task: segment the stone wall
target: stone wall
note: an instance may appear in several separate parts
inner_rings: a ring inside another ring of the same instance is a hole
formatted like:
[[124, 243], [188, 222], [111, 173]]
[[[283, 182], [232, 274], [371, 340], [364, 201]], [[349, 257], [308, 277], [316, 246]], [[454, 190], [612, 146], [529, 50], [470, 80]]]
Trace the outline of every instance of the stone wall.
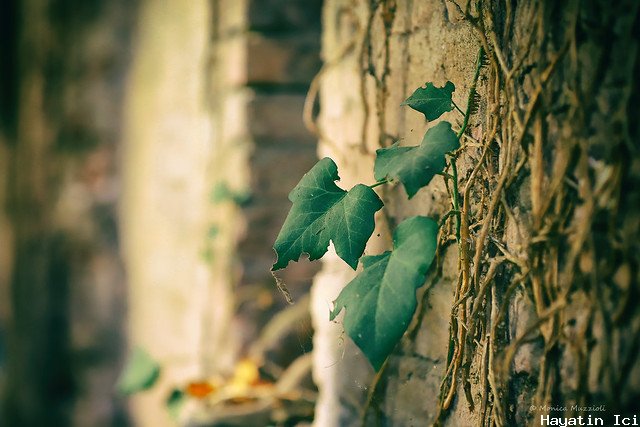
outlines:
[[[326, 1], [324, 13], [323, 54], [326, 69], [321, 82], [321, 112], [318, 125], [322, 131], [321, 153], [336, 159], [343, 184], [346, 189], [358, 182], [371, 183], [375, 150], [399, 140], [408, 145], [418, 145], [427, 126], [422, 115], [399, 104], [417, 88], [429, 80], [440, 86], [449, 79], [456, 83], [455, 102], [465, 105], [464, 97], [473, 74], [474, 61], [478, 45], [468, 26], [447, 21], [447, 10], [440, 2], [384, 2], [373, 12], [367, 2]], [[412, 419], [420, 426], [432, 419], [445, 363], [448, 340], [448, 320], [452, 299], [452, 287], [456, 274], [448, 268], [439, 282], [430, 290], [429, 309], [423, 321], [429, 328], [421, 328], [415, 346], [392, 356], [386, 399], [377, 397], [390, 425], [402, 425]], [[344, 263], [337, 259], [324, 262], [323, 274], [314, 285], [317, 330], [330, 329], [334, 331], [322, 339], [330, 342], [315, 345], [333, 347], [324, 354], [317, 354], [316, 381], [327, 386], [317, 412], [318, 426], [360, 425], [361, 412], [374, 376], [361, 354], [348, 342], [344, 348], [329, 343], [341, 340], [341, 325], [328, 324], [328, 307], [352, 274]], [[446, 213], [447, 194], [441, 180], [435, 179], [409, 203], [401, 187], [379, 191], [394, 223], [417, 214], [436, 216]], [[384, 216], [377, 215], [377, 228], [366, 252], [372, 254], [389, 248], [389, 233]], [[455, 265], [455, 248], [445, 254], [448, 266]], [[455, 113], [447, 113], [444, 118], [456, 122]], [[325, 368], [331, 358], [336, 362], [331, 369]], [[328, 281], [325, 277], [329, 271], [335, 272]], [[331, 376], [339, 381], [322, 380]], [[343, 358], [343, 352], [354, 356]]]
[[[624, 311], [629, 325], [614, 322], [620, 289], [638, 289], [626, 259], [637, 259], [632, 243], [620, 235], [613, 223], [637, 233], [637, 214], [615, 193], [637, 181], [636, 160], [621, 160], [620, 154], [638, 151], [632, 147], [637, 129], [630, 126], [638, 87], [630, 76], [636, 67], [638, 7], [628, 4], [603, 15], [604, 3], [507, 2], [367, 1], [326, 0], [324, 8], [323, 47], [324, 70], [321, 82], [320, 153], [336, 159], [344, 187], [373, 181], [371, 173], [375, 150], [400, 139], [401, 145], [417, 145], [429, 123], [418, 113], [399, 104], [427, 80], [440, 86], [448, 80], [455, 83], [454, 101], [464, 109], [480, 45], [487, 52], [478, 85], [479, 97], [457, 164], [461, 188], [471, 188], [462, 216], [468, 215], [470, 235], [457, 247], [450, 220], [442, 229], [440, 254], [425, 287], [418, 293], [419, 307], [414, 323], [375, 380], [356, 349], [342, 342], [341, 327], [328, 323], [328, 307], [352, 273], [339, 259], [326, 259], [313, 289], [314, 324], [317, 331], [315, 377], [322, 390], [315, 420], [319, 426], [360, 425], [363, 411], [370, 425], [523, 425], [536, 422], [545, 405], [606, 404], [610, 413], [629, 412], [639, 388], [623, 377], [639, 368], [634, 348], [638, 311]], [[378, 218], [380, 238], [373, 236], [367, 254], [389, 247], [384, 228], [418, 213], [442, 219], [452, 206], [442, 177], [437, 177], [409, 203], [402, 187], [376, 187], [390, 214], [388, 219]], [[629, 371], [607, 371], [605, 360], [626, 364]], [[442, 117], [460, 127], [462, 117], [454, 110]], [[459, 264], [458, 253], [463, 247], [471, 256], [471, 262]], [[634, 46], [629, 57], [609, 46]], [[466, 294], [460, 295], [461, 283], [471, 286]], [[610, 384], [625, 384], [619, 395]], [[617, 127], [604, 118], [615, 113]], [[609, 134], [612, 146], [601, 146]]]
[[[214, 205], [213, 210], [220, 220], [217, 225], [224, 228], [228, 222], [228, 215], [221, 215], [219, 209], [236, 209], [243, 218], [235, 264], [237, 268], [236, 279], [236, 338], [239, 352], [246, 355], [251, 343], [259, 333], [262, 325], [286, 305], [284, 298], [275, 291], [270, 270], [276, 256], [271, 248], [290, 205], [287, 196], [298, 180], [316, 161], [316, 139], [305, 127], [302, 116], [306, 93], [310, 83], [320, 66], [319, 50], [320, 26], [320, 2], [287, 1], [214, 2], [214, 15], [218, 12], [214, 38], [215, 60], [212, 70], [214, 76], [212, 92], [213, 119], [219, 131], [215, 144], [215, 185], [222, 183], [236, 193], [248, 197], [245, 201], [232, 200]], [[307, 263], [298, 263], [281, 277], [290, 287], [295, 299], [305, 294], [315, 267]], [[241, 157], [246, 174], [239, 176], [240, 168], [227, 160]], [[287, 363], [295, 354], [285, 355], [290, 350], [280, 350], [280, 363]], [[244, 21], [237, 18], [240, 8], [244, 8]], [[241, 118], [233, 126], [228, 118]], [[256, 299], [255, 294], [264, 296]]]

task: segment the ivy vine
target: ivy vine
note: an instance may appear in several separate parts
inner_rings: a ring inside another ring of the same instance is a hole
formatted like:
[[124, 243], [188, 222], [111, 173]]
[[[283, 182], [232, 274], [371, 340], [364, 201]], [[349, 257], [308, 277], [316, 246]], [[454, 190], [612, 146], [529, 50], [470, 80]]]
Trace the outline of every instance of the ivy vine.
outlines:
[[[417, 307], [416, 291], [423, 285], [436, 253], [439, 226], [434, 219], [416, 215], [401, 222], [393, 232], [393, 250], [372, 256], [363, 256], [365, 247], [375, 228], [374, 215], [385, 206], [373, 189], [379, 185], [401, 183], [410, 199], [438, 174], [453, 182], [452, 201], [453, 210], [447, 215], [455, 215], [460, 230], [459, 195], [457, 189], [456, 152], [460, 147], [460, 140], [465, 131], [472, 111], [472, 105], [481, 59], [480, 58], [465, 113], [454, 103], [452, 97], [456, 85], [449, 81], [441, 88], [430, 82], [418, 89], [402, 103], [423, 114], [429, 122], [456, 108], [463, 116], [462, 128], [456, 133], [449, 122], [442, 121], [426, 131], [420, 145], [407, 147], [397, 144], [377, 150], [373, 174], [377, 182], [371, 185], [358, 184], [346, 192], [335, 183], [339, 180], [338, 169], [332, 158], [324, 158], [305, 174], [289, 195], [292, 206], [273, 247], [278, 257], [271, 271], [285, 268], [290, 261], [298, 261], [302, 254], [307, 254], [310, 260], [317, 260], [325, 254], [331, 240], [339, 257], [355, 270], [360, 262], [362, 269], [358, 275], [346, 285], [334, 303], [330, 316], [331, 321], [344, 309], [345, 313], [343, 323], [346, 332], [364, 353], [376, 371], [380, 371], [385, 361], [407, 329]], [[453, 175], [446, 174], [447, 159]]]

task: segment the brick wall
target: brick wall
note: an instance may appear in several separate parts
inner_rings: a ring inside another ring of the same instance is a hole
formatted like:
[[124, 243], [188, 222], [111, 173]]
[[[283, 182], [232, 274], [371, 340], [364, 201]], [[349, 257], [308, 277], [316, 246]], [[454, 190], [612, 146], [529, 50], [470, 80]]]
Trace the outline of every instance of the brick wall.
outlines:
[[[258, 1], [232, 2], [221, 0], [214, 3], [214, 21], [217, 13], [217, 24], [214, 38], [215, 62], [213, 69], [213, 97], [214, 123], [222, 128], [236, 129], [237, 134], [221, 132], [215, 146], [227, 148], [220, 153], [220, 169], [217, 180], [240, 192], [251, 195], [247, 202], [234, 208], [244, 219], [236, 258], [232, 261], [237, 267], [238, 294], [252, 296], [239, 301], [236, 327], [240, 334], [239, 351], [245, 351], [263, 323], [284, 305], [284, 300], [276, 291], [269, 271], [275, 255], [271, 247], [283, 222], [290, 205], [287, 195], [300, 178], [316, 161], [316, 137], [305, 128], [302, 118], [303, 107], [310, 82], [320, 67], [319, 51], [320, 37], [320, 1]], [[296, 298], [305, 293], [315, 270], [313, 265], [302, 262], [291, 267], [283, 277]], [[225, 157], [230, 151], [243, 158], [244, 178], [238, 177], [237, 170], [224, 168]], [[269, 295], [270, 302], [257, 302], [255, 295]]]

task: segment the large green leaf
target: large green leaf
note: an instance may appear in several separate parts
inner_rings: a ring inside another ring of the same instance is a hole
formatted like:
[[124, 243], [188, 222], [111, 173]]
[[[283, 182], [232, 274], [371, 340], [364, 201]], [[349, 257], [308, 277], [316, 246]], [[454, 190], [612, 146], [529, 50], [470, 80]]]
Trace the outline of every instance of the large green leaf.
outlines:
[[424, 114], [427, 120], [431, 121], [436, 119], [444, 113], [453, 110], [452, 93], [455, 89], [454, 83], [448, 81], [441, 89], [435, 86], [430, 82], [426, 84], [426, 87], [416, 89], [412, 95], [404, 101], [401, 105], [407, 105], [413, 109]]
[[136, 347], [131, 354], [127, 363], [117, 382], [116, 389], [123, 394], [128, 395], [143, 391], [153, 386], [158, 378], [160, 373], [160, 365], [142, 348]]
[[286, 267], [289, 261], [297, 261], [302, 253], [307, 253], [310, 260], [320, 259], [326, 252], [331, 239], [337, 254], [355, 270], [366, 244], [374, 229], [374, 213], [382, 208], [383, 204], [374, 191], [365, 185], [359, 184], [347, 192], [337, 186], [334, 181], [339, 180], [336, 164], [329, 158], [324, 158], [317, 163], [301, 180], [291, 192], [289, 198], [293, 205], [277, 238], [274, 247], [278, 257], [272, 268], [273, 271]]
[[377, 256], [362, 257], [363, 271], [344, 288], [336, 300], [334, 309], [329, 316], [332, 321], [342, 309], [346, 308], [344, 323], [345, 330], [367, 357], [375, 369], [379, 370], [384, 362], [406, 330], [416, 309], [416, 291], [424, 282], [427, 271], [435, 255], [437, 240], [438, 224], [433, 220], [426, 217], [416, 216], [403, 221], [394, 232], [394, 249]]
[[442, 172], [445, 166], [445, 154], [459, 148], [459, 140], [451, 128], [451, 124], [447, 122], [441, 122], [429, 129], [424, 136], [420, 146], [402, 147], [396, 143], [389, 148], [377, 149], [374, 170], [375, 179], [380, 180], [387, 178], [400, 180], [403, 184], [409, 197], [413, 197], [419, 189], [427, 185], [435, 174]]

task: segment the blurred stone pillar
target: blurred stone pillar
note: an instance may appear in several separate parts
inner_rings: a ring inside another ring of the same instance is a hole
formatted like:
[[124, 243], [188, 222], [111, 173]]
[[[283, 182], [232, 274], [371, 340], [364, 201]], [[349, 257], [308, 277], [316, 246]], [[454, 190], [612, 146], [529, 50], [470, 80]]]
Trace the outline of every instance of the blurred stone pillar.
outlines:
[[115, 207], [119, 193], [119, 171], [116, 165], [116, 154], [120, 140], [122, 85], [127, 68], [132, 19], [136, 14], [136, 2], [91, 2], [80, 5], [50, 1], [5, 2], [2, 7], [3, 62], [2, 83], [2, 157], [0, 201], [8, 216], [0, 215], [2, 311], [1, 319], [6, 336], [6, 361], [1, 359], [3, 408], [0, 424], [11, 426], [76, 425], [106, 426], [127, 424], [124, 406], [113, 390], [124, 348], [123, 324], [126, 300], [123, 271], [118, 251], [119, 245]]
[[[303, 127], [302, 112], [307, 86], [319, 68], [319, 1], [266, 1], [224, 0], [185, 2], [149, 1], [142, 8], [133, 72], [128, 89], [127, 144], [123, 153], [125, 190], [122, 212], [127, 265], [131, 293], [130, 312], [132, 345], [140, 345], [159, 361], [164, 370], [160, 384], [133, 400], [135, 417], [141, 425], [162, 425], [167, 419], [162, 408], [169, 389], [193, 379], [230, 371], [238, 355], [246, 355], [249, 345], [276, 309], [286, 305], [274, 286], [269, 270], [275, 256], [271, 248], [288, 208], [287, 194], [306, 170], [316, 162], [316, 139]], [[299, 263], [286, 273], [296, 295], [304, 294], [315, 270], [309, 263]], [[283, 360], [293, 356], [284, 352]]]
[[220, 351], [218, 333], [226, 328], [232, 302], [231, 289], [224, 266], [216, 268], [216, 274], [212, 274], [211, 259], [208, 249], [212, 157], [214, 153], [213, 134], [209, 103], [210, 89], [207, 78], [211, 24], [210, 2], [203, 0], [190, 1], [146, 1], [141, 10], [133, 65], [127, 89], [125, 146], [122, 153], [124, 184], [122, 208], [123, 244], [129, 282], [129, 329], [131, 346], [143, 347], [162, 367], [161, 379], [153, 388], [132, 398], [132, 415], [138, 426], [163, 426], [174, 425], [165, 406], [165, 401], [172, 388], [205, 375], [204, 360]]

